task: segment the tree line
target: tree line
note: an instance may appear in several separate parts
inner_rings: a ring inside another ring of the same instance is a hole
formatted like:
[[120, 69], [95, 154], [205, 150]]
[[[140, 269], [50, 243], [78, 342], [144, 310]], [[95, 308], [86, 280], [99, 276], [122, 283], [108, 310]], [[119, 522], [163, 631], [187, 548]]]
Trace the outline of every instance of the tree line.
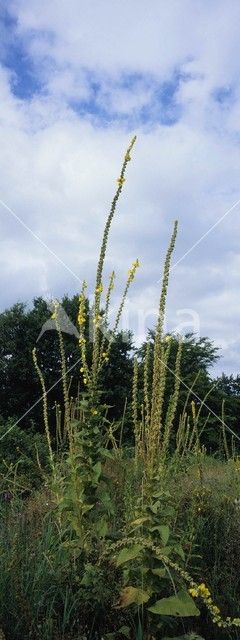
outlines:
[[[55, 384], [61, 375], [61, 367], [57, 331], [45, 331], [38, 342], [37, 339], [43, 325], [51, 316], [48, 305], [42, 297], [34, 298], [31, 308], [23, 303], [17, 303], [0, 314], [0, 421], [4, 422], [10, 418], [19, 422], [20, 427], [26, 429], [31, 427], [37, 432], [43, 431], [42, 416], [42, 404], [38, 401], [41, 394], [38, 377], [32, 361], [32, 351], [37, 341], [38, 356], [43, 371], [47, 390], [51, 389], [48, 395], [50, 418], [50, 423], [54, 430], [55, 418], [55, 403], [62, 405], [62, 392], [61, 381]], [[181, 368], [181, 388], [179, 405], [176, 420], [177, 422], [187, 400], [189, 406], [193, 400], [197, 409], [205, 398], [201, 411], [201, 423], [206, 425], [203, 440], [207, 447], [213, 452], [218, 445], [221, 431], [222, 405], [224, 400], [224, 423], [240, 436], [239, 420], [240, 400], [240, 376], [224, 375], [214, 379], [210, 370], [220, 357], [219, 350], [209, 338], [188, 334], [184, 337]], [[146, 342], [138, 350], [134, 345], [134, 338], [131, 332], [119, 332], [112, 345], [108, 363], [103, 367], [101, 382], [102, 393], [101, 402], [109, 407], [107, 415], [110, 421], [121, 421], [125, 413], [124, 439], [131, 442], [131, 402], [133, 365], [134, 357], [138, 357], [140, 374], [139, 387], [139, 404], [142, 397], [143, 361]], [[71, 397], [76, 397], [84, 388], [80, 373], [78, 340], [75, 335], [64, 333], [64, 340], [67, 368], [71, 370], [69, 377]], [[172, 343], [168, 365], [166, 389], [166, 406], [172, 391], [174, 378], [173, 373], [178, 341], [176, 336], [171, 336]], [[73, 324], [77, 327], [79, 297], [76, 295], [72, 297], [64, 296], [60, 303]], [[149, 330], [148, 341], [153, 342], [154, 332]], [[86, 344], [90, 356], [91, 340]]]

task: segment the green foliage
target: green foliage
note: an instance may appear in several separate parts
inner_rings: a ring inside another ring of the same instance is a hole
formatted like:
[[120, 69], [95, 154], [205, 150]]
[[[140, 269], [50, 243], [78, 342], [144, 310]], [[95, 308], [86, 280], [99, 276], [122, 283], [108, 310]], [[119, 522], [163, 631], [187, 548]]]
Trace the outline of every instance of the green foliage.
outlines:
[[7, 489], [14, 490], [15, 486], [22, 487], [22, 491], [31, 491], [33, 487], [38, 487], [42, 482], [45, 474], [49, 473], [49, 465], [47, 445], [44, 436], [35, 432], [33, 427], [25, 431], [17, 425], [10, 419], [5, 422], [2, 418], [0, 421], [0, 437], [1, 449], [0, 472], [0, 486], [2, 491]]
[[[32, 360], [32, 351], [44, 323], [49, 319], [51, 314], [45, 301], [41, 298], [35, 298], [31, 309], [23, 304], [16, 304], [10, 309], [0, 313], [0, 404], [2, 417], [6, 420], [10, 417], [17, 420], [21, 417], [21, 426], [29, 428], [33, 421], [36, 431], [42, 430], [42, 407], [40, 402], [33, 406], [39, 399], [39, 382]], [[110, 405], [109, 418], [119, 420], [122, 415], [126, 398], [130, 399], [131, 391], [131, 376], [132, 370], [131, 351], [133, 347], [131, 333], [125, 334], [117, 332], [110, 352], [108, 365], [102, 369], [100, 385], [103, 391], [102, 400], [104, 404]], [[44, 376], [47, 389], [51, 388], [59, 379], [61, 370], [61, 360], [59, 352], [59, 343], [56, 331], [46, 331], [37, 344], [38, 360], [44, 371]], [[67, 369], [79, 360], [79, 348], [77, 338], [72, 335], [64, 334], [64, 343]], [[61, 384], [57, 384], [49, 393], [49, 419], [53, 434], [55, 422], [55, 403], [63, 406]], [[79, 297], [76, 295], [71, 298], [65, 296], [60, 302], [73, 323], [77, 328]], [[84, 386], [79, 377], [79, 365], [71, 370], [71, 384], [70, 395], [76, 398], [79, 386], [83, 390]], [[87, 326], [89, 329], [89, 313], [87, 300]], [[90, 359], [91, 344], [88, 344], [88, 356]]]

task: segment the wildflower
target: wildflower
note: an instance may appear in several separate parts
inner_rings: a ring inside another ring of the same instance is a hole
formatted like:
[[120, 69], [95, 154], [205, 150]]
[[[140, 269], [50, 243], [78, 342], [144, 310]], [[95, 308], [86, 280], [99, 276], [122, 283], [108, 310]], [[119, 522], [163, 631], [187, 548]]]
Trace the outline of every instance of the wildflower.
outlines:
[[79, 313], [78, 316], [78, 323], [80, 326], [85, 324], [86, 320], [86, 318], [85, 314], [81, 313]]
[[207, 597], [211, 596], [209, 589], [208, 589], [204, 583], [202, 583], [198, 586], [198, 590], [201, 596], [202, 595], [204, 597], [209, 598]]
[[98, 411], [96, 409], [92, 409], [91, 411], [92, 415], [98, 415]]
[[84, 371], [84, 367], [81, 367], [80, 370], [81, 373], [85, 372]]
[[131, 283], [134, 279], [136, 270], [140, 265], [140, 263], [138, 259], [132, 264], [132, 265], [130, 269], [128, 271], [128, 279]]
[[95, 292], [98, 293], [102, 293], [103, 289], [103, 287], [102, 283], [96, 288]]
[[194, 598], [198, 597], [198, 590], [195, 588], [189, 588], [189, 590], [188, 590], [190, 595], [193, 597], [196, 597]]
[[117, 181], [120, 187], [121, 186], [124, 184], [125, 180], [126, 179], [122, 176], [120, 176], [117, 180]]
[[213, 605], [212, 610], [212, 611], [214, 614], [218, 614], [220, 613], [220, 609], [215, 605]]
[[87, 379], [85, 376], [83, 379], [84, 384], [86, 385], [87, 383]]

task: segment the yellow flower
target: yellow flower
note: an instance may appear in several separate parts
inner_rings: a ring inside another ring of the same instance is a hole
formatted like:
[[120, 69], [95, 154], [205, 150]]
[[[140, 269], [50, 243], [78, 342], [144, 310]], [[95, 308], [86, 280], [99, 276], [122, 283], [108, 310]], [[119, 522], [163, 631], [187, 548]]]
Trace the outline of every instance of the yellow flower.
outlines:
[[212, 608], [213, 613], [215, 614], [219, 614], [220, 612], [220, 610], [215, 604]]
[[51, 315], [51, 319], [56, 320], [57, 318], [56, 312], [55, 312]]
[[194, 597], [198, 597], [198, 592], [196, 588], [189, 588], [189, 590], [188, 590], [191, 596]]
[[87, 384], [87, 378], [86, 377], [84, 378], [83, 379], [84, 384]]
[[125, 178], [122, 176], [120, 176], [117, 180], [117, 181], [120, 187], [121, 186], [122, 186], [125, 181]]
[[82, 366], [80, 369], [81, 374], [82, 373], [84, 372], [84, 368]]
[[240, 626], [240, 618], [234, 618], [233, 620], [233, 624], [236, 626]]
[[96, 288], [95, 292], [98, 293], [102, 293], [103, 289], [103, 285], [101, 284]]
[[98, 415], [98, 411], [96, 409], [92, 409], [91, 413], [92, 411], [92, 415]]
[[211, 596], [209, 589], [208, 589], [204, 583], [202, 583], [198, 586], [198, 590], [200, 594], [201, 595], [207, 598]]

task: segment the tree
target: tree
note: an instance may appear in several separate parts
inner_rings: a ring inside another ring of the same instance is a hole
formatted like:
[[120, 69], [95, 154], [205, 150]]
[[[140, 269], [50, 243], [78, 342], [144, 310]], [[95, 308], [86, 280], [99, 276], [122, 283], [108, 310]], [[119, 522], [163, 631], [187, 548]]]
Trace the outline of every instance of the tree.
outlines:
[[[5, 419], [10, 418], [21, 419], [21, 426], [29, 427], [34, 422], [36, 429], [41, 431], [43, 427], [42, 412], [42, 404], [38, 401], [41, 396], [41, 389], [32, 359], [32, 349], [37, 344], [38, 360], [43, 372], [47, 390], [55, 385], [48, 395], [50, 423], [55, 425], [55, 402], [62, 405], [62, 387], [61, 380], [55, 384], [61, 376], [61, 366], [57, 331], [45, 331], [38, 343], [37, 339], [43, 325], [50, 317], [51, 313], [46, 302], [41, 297], [34, 299], [32, 309], [21, 303], [15, 304], [12, 308], [0, 314], [0, 414]], [[125, 398], [130, 393], [132, 337], [130, 333], [123, 336], [120, 332], [113, 343], [108, 364], [102, 371], [101, 381], [104, 391], [103, 400], [106, 404], [111, 405], [110, 415], [111, 419], [119, 419], [123, 410]], [[69, 374], [70, 386], [70, 396], [77, 397], [78, 388], [83, 389], [81, 377], [79, 372], [80, 366], [78, 341], [75, 335], [63, 334], [67, 368], [72, 368]], [[62, 299], [61, 303], [72, 323], [77, 327], [77, 321], [79, 300], [77, 294], [70, 299], [67, 295]], [[88, 341], [87, 349], [90, 358], [91, 346], [92, 342]]]

